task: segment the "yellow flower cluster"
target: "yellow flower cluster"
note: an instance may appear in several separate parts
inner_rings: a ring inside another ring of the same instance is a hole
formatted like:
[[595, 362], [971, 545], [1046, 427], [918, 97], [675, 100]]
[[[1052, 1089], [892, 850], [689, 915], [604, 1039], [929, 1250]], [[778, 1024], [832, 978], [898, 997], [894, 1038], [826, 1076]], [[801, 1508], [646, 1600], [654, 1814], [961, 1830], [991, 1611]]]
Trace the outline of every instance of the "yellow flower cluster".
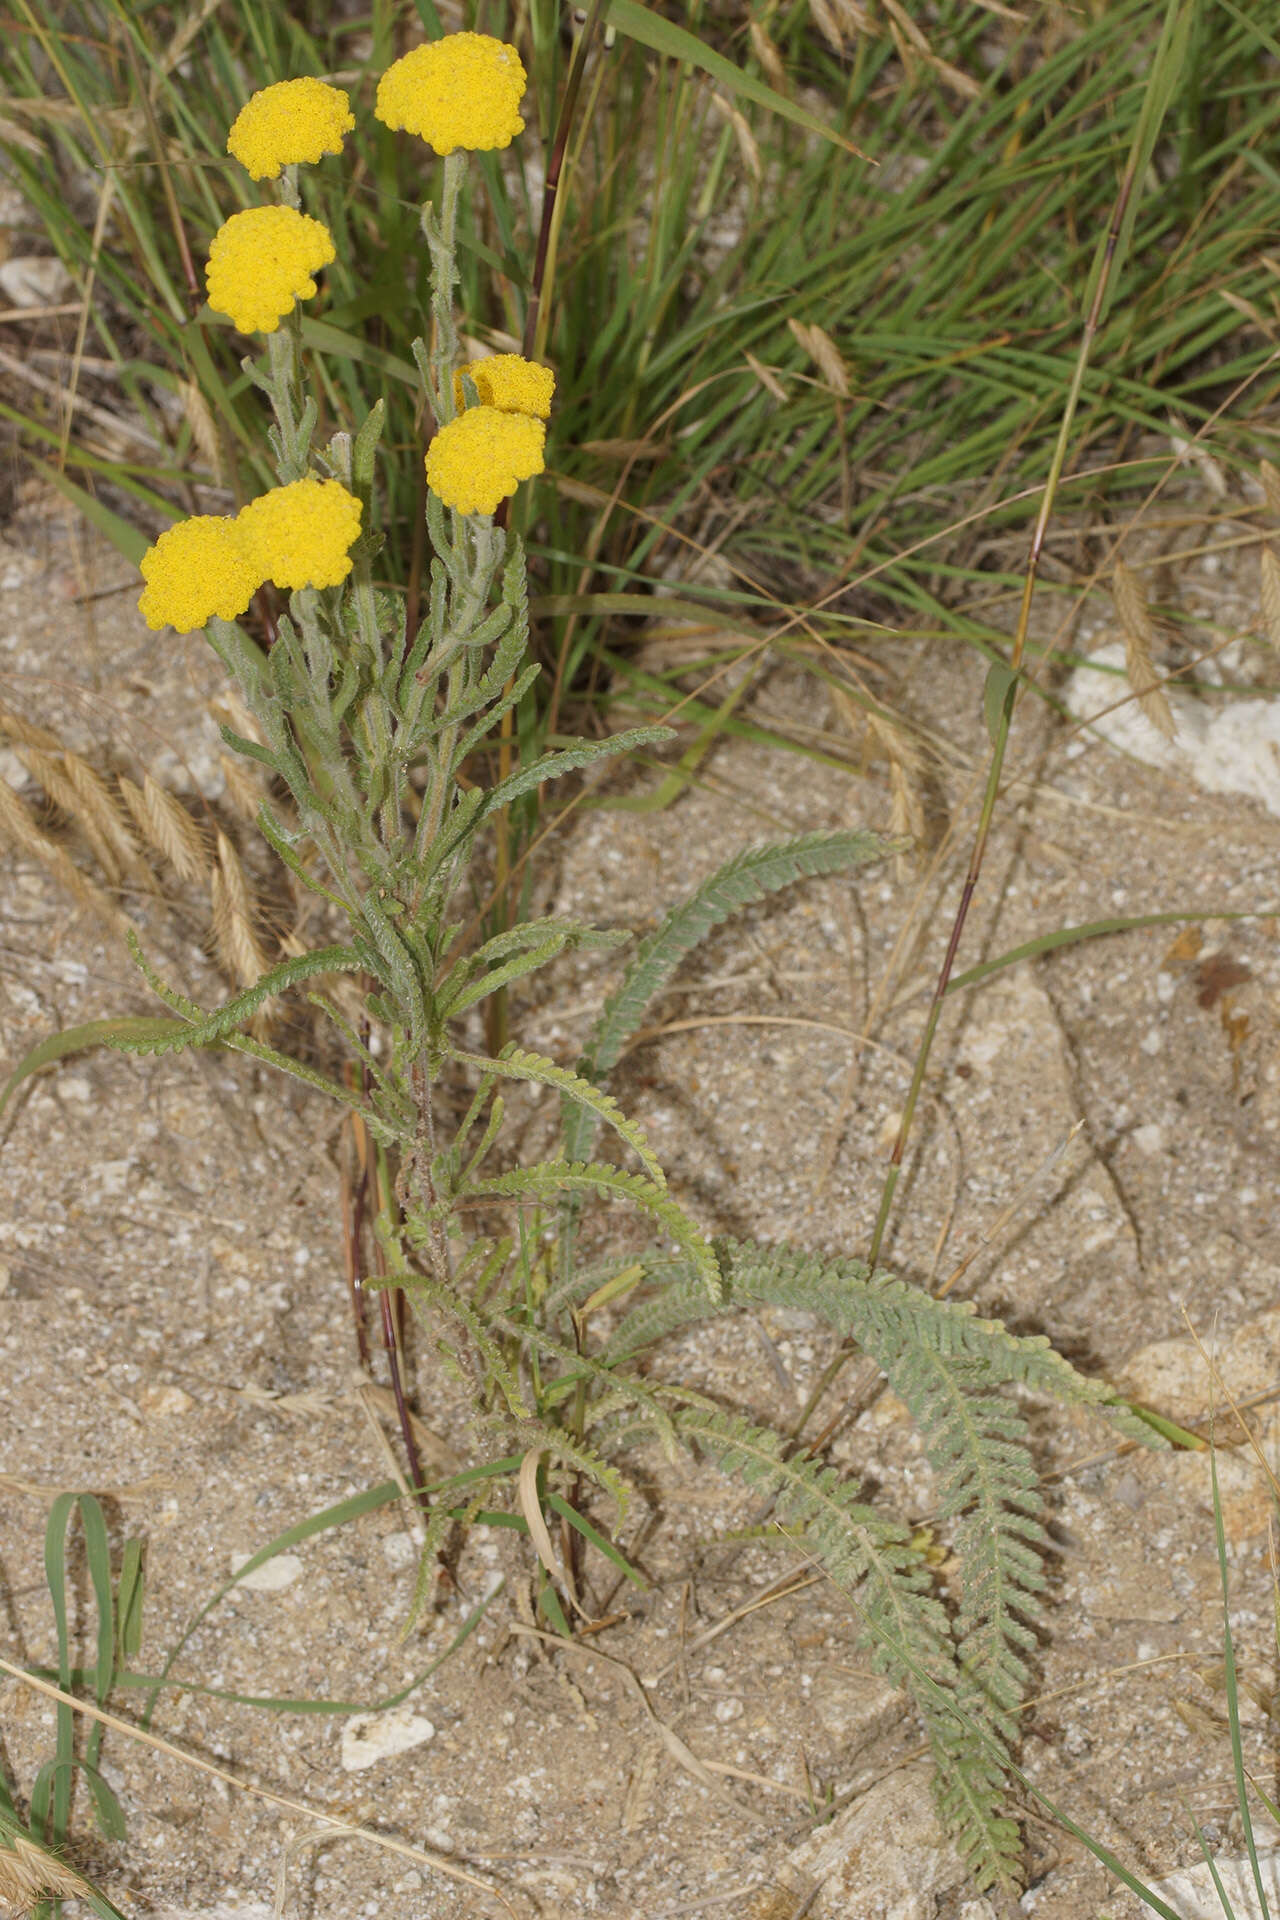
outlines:
[[274, 489], [248, 504], [237, 517], [248, 549], [265, 576], [284, 589], [337, 586], [352, 570], [349, 549], [359, 534], [362, 511], [361, 503], [336, 481], [311, 476]]
[[490, 36], [461, 31], [416, 47], [384, 72], [377, 88], [375, 115], [388, 127], [405, 130], [424, 139], [442, 156], [459, 149], [486, 151], [507, 147], [526, 125], [518, 112], [528, 80], [516, 49]]
[[332, 236], [323, 224], [288, 206], [258, 206], [232, 215], [217, 232], [211, 245], [206, 277], [210, 307], [228, 316], [240, 332], [275, 332], [282, 317], [291, 311], [297, 300], [313, 296], [317, 290], [313, 273], [336, 258]]
[[349, 550], [360, 532], [362, 503], [336, 481], [312, 476], [271, 490], [248, 504], [237, 517], [197, 516], [166, 530], [144, 556], [140, 566], [146, 585], [138, 607], [153, 631], [170, 625], [183, 634], [206, 625], [213, 616], [232, 621], [246, 610], [255, 592], [267, 579], [286, 589], [333, 587], [345, 579], [352, 566]]
[[138, 606], [149, 627], [156, 631], [170, 625], [183, 634], [204, 626], [214, 615], [232, 621], [245, 611], [263, 579], [249, 555], [236, 521], [229, 517], [201, 515], [183, 521], [164, 531], [139, 564], [146, 585]]
[[326, 154], [340, 154], [344, 136], [356, 126], [346, 92], [314, 77], [305, 77], [273, 84], [255, 93], [241, 110], [230, 130], [226, 150], [257, 180], [278, 178], [284, 166], [301, 163], [315, 164]]
[[472, 363], [454, 374], [455, 403], [460, 411], [464, 404], [462, 370], [474, 383], [481, 403], [504, 412], [527, 414], [545, 420], [549, 417], [556, 379], [551, 370], [514, 354], [488, 356]]
[[544, 470], [545, 430], [541, 421], [522, 413], [504, 412], [493, 406], [481, 405], [466, 411], [440, 428], [426, 452], [426, 476], [429, 487], [448, 506], [463, 514], [493, 514], [502, 498], [512, 494], [520, 482]]

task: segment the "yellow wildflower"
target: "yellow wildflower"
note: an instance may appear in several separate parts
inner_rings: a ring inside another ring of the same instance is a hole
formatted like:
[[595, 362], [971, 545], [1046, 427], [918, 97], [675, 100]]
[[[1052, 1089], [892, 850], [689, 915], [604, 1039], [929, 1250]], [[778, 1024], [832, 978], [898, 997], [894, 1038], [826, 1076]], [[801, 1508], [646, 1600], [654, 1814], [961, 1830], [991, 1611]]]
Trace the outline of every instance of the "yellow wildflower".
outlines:
[[228, 135], [227, 151], [244, 166], [254, 180], [278, 178], [284, 166], [299, 163], [315, 164], [326, 154], [341, 154], [344, 136], [355, 127], [347, 93], [311, 76], [276, 83], [256, 92], [237, 115]]
[[346, 578], [352, 567], [349, 549], [359, 534], [362, 510], [361, 503], [335, 480], [311, 476], [274, 489], [244, 506], [236, 522], [261, 576], [286, 589], [333, 587]]
[[445, 504], [464, 514], [493, 514], [500, 500], [513, 493], [520, 482], [544, 470], [545, 430], [541, 422], [524, 414], [503, 412], [493, 406], [481, 405], [470, 409], [439, 429], [426, 454], [427, 483]]
[[170, 625], [182, 634], [205, 626], [214, 615], [232, 621], [245, 611], [265, 576], [255, 564], [235, 520], [227, 517], [202, 515], [179, 522], [164, 532], [142, 558], [140, 569], [146, 584], [138, 606], [149, 627], [156, 631]]
[[544, 420], [548, 419], [556, 380], [551, 370], [514, 354], [488, 356], [470, 364], [454, 375], [455, 402], [460, 411], [464, 403], [462, 376], [463, 370], [474, 382], [481, 403], [504, 412], [528, 414]]
[[390, 128], [403, 129], [426, 140], [442, 156], [460, 148], [478, 152], [507, 147], [526, 125], [518, 111], [528, 80], [516, 49], [488, 35], [461, 32], [419, 45], [388, 68], [379, 81], [374, 115]]
[[323, 224], [287, 206], [261, 206], [233, 214], [217, 232], [211, 245], [206, 277], [210, 306], [229, 317], [240, 332], [275, 332], [282, 317], [290, 312], [298, 299], [312, 297], [317, 291], [313, 273], [336, 258], [331, 234]]

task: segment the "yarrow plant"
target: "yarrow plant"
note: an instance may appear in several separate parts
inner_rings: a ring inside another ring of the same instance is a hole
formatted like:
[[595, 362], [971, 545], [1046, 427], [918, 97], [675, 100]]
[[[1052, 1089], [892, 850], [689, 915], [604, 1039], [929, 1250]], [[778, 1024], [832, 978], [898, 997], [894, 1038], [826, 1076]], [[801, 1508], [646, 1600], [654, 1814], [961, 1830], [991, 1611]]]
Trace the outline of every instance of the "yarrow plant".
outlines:
[[[1078, 1374], [1040, 1338], [1024, 1338], [857, 1261], [711, 1237], [672, 1197], [657, 1155], [606, 1084], [651, 999], [694, 946], [732, 913], [804, 878], [855, 868], [896, 849], [868, 831], [817, 833], [740, 853], [637, 946], [574, 1068], [517, 1045], [478, 1050], [475, 1011], [570, 948], [612, 947], [624, 937], [561, 918], [523, 920], [476, 939], [460, 901], [480, 889], [485, 835], [522, 796], [668, 733], [651, 727], [524, 757], [485, 785], [482, 751], [534, 686], [523, 544], [497, 522], [499, 505], [542, 472], [555, 387], [552, 370], [510, 353], [463, 364], [454, 304], [458, 210], [472, 152], [505, 147], [521, 133], [525, 73], [514, 48], [464, 32], [415, 48], [381, 77], [375, 113], [441, 155], [437, 196], [420, 213], [432, 270], [430, 324], [413, 346], [431, 438], [423, 450], [431, 565], [425, 615], [412, 626], [379, 525], [381, 409], [321, 445], [297, 310], [336, 251], [328, 229], [302, 211], [300, 167], [338, 156], [352, 121], [345, 94], [317, 80], [283, 81], [254, 96], [234, 120], [227, 147], [255, 180], [277, 182], [276, 200], [231, 216], [211, 240], [209, 306], [266, 346], [244, 369], [271, 409], [268, 437], [278, 483], [231, 516], [197, 516], [163, 532], [143, 558], [140, 610], [152, 628], [203, 629], [254, 720], [257, 739], [224, 729], [229, 745], [267, 770], [275, 786], [259, 817], [265, 840], [332, 919], [331, 943], [285, 961], [222, 1007], [207, 1012], [139, 963], [174, 1017], [96, 1024], [82, 1039], [145, 1053], [216, 1045], [251, 1054], [344, 1106], [371, 1138], [379, 1201], [373, 1286], [412, 1298], [448, 1372], [465, 1386], [483, 1464], [427, 1489], [406, 1415], [402, 1424], [415, 1492], [427, 1518], [420, 1600], [456, 1523], [495, 1503], [503, 1480], [539, 1551], [543, 1615], [567, 1633], [566, 1604], [581, 1605], [574, 1561], [556, 1560], [542, 1508], [558, 1514], [581, 1553], [604, 1552], [623, 1572], [628, 1458], [646, 1443], [708, 1459], [768, 1497], [777, 1528], [816, 1558], [849, 1596], [876, 1665], [911, 1692], [936, 1759], [939, 1805], [983, 1885], [1017, 1882], [1019, 1835], [1000, 1807], [1042, 1584], [1038, 1481], [1014, 1388], [1031, 1388], [1132, 1423], [1104, 1386]], [[938, 1591], [928, 1543], [819, 1458], [636, 1363], [656, 1342], [689, 1322], [767, 1303], [815, 1313], [873, 1360], [918, 1423], [962, 1573], [954, 1606]], [[357, 1072], [338, 1079], [251, 1034], [248, 1024], [271, 996], [343, 973], [358, 983], [359, 1018], [314, 991]], [[513, 1080], [551, 1091], [560, 1101], [560, 1146], [548, 1160], [522, 1165], [508, 1153], [502, 1087]], [[643, 1246], [585, 1258], [583, 1216], [589, 1201], [624, 1202], [650, 1229]], [[265, 646], [239, 620], [264, 582], [290, 596]], [[14, 1080], [78, 1043], [63, 1034], [28, 1058]], [[398, 1342], [384, 1314], [392, 1386], [404, 1406]], [[613, 1502], [612, 1538], [588, 1506]]]

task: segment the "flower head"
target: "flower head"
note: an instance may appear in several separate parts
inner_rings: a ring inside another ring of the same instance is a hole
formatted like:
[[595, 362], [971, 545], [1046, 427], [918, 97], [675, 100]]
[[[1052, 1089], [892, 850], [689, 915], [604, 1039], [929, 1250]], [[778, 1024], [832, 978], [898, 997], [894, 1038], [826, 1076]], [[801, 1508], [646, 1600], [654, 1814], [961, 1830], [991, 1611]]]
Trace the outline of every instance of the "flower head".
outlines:
[[240, 332], [275, 332], [282, 317], [290, 312], [298, 299], [311, 297], [317, 291], [313, 273], [336, 258], [332, 235], [322, 223], [286, 206], [261, 206], [233, 214], [217, 232], [211, 245], [206, 277], [210, 306], [229, 317]]
[[337, 586], [352, 571], [349, 550], [359, 534], [362, 511], [361, 502], [336, 481], [312, 476], [274, 489], [245, 505], [235, 522], [261, 576], [288, 590]]
[[464, 370], [474, 383], [481, 403], [504, 412], [527, 414], [543, 420], [548, 419], [556, 380], [551, 370], [514, 354], [488, 356], [469, 364], [454, 375], [455, 403], [460, 410], [464, 403], [462, 376]]
[[138, 605], [149, 627], [156, 631], [170, 625], [183, 634], [202, 627], [215, 615], [230, 621], [244, 612], [265, 576], [256, 566], [235, 519], [208, 515], [192, 517], [167, 529], [141, 559], [140, 568], [146, 585]]
[[464, 514], [493, 513], [501, 499], [514, 493], [519, 482], [543, 471], [545, 432], [542, 422], [521, 413], [509, 413], [485, 404], [466, 411], [439, 429], [426, 454], [426, 476], [429, 487], [447, 505]]
[[390, 128], [406, 130], [426, 140], [441, 156], [461, 148], [480, 152], [507, 147], [526, 125], [518, 112], [528, 79], [515, 48], [487, 35], [461, 31], [418, 46], [389, 67], [378, 84], [375, 116]]
[[316, 164], [323, 155], [341, 153], [344, 136], [355, 127], [347, 93], [316, 78], [305, 77], [273, 84], [253, 94], [234, 121], [227, 140], [227, 151], [244, 166], [254, 180], [278, 178], [283, 166], [299, 163]]

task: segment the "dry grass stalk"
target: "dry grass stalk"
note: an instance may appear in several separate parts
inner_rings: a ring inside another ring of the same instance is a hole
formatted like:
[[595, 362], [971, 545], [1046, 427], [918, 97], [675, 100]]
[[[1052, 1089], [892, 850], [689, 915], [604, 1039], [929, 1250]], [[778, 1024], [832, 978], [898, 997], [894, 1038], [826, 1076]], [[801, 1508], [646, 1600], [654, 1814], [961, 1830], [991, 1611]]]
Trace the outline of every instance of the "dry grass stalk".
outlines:
[[788, 396], [785, 388], [774, 372], [757, 359], [750, 351], [744, 349], [744, 357], [754, 376], [765, 390], [779, 402], [785, 404]]
[[110, 844], [123, 872], [149, 888], [153, 887], [154, 879], [150, 868], [140, 854], [135, 841], [108, 785], [87, 760], [69, 750], [63, 750], [63, 762], [67, 777], [81, 804], [80, 820], [92, 820], [95, 828]]
[[83, 804], [80, 791], [68, 772], [65, 752], [52, 753], [40, 748], [23, 745], [15, 749], [18, 756], [45, 793], [49, 801], [66, 819], [74, 824], [88, 843], [108, 883], [114, 886], [121, 882], [123, 871], [111, 839], [101, 828], [94, 809]]
[[[875, 713], [867, 712], [864, 716], [869, 730], [883, 751], [887, 762], [890, 791], [890, 831], [895, 835], [908, 835], [918, 847], [923, 841], [926, 827], [922, 785], [923, 761], [917, 744], [898, 728]], [[900, 881], [905, 877], [905, 858], [900, 855], [895, 857], [895, 870]]]
[[0, 702], [0, 729], [14, 746], [24, 745], [49, 752], [60, 752], [63, 744], [55, 733], [28, 721]]
[[850, 385], [844, 361], [830, 335], [817, 324], [807, 325], [793, 318], [788, 318], [788, 325], [794, 336], [818, 367], [827, 385], [842, 398], [850, 395]]
[[22, 1834], [8, 1831], [0, 1842], [0, 1910], [15, 1920], [47, 1898], [84, 1898], [93, 1892], [86, 1881], [58, 1858]]
[[223, 466], [221, 442], [212, 411], [204, 395], [195, 383], [184, 380], [179, 387], [185, 421], [189, 425], [196, 448], [204, 461], [215, 485], [223, 486]]
[[845, 53], [847, 42], [852, 40], [855, 34], [872, 32], [869, 17], [857, 0], [809, 0], [809, 10], [818, 29], [837, 54]]
[[213, 938], [218, 959], [229, 974], [243, 986], [253, 985], [269, 968], [269, 959], [256, 931], [254, 906], [247, 875], [231, 842], [220, 831], [217, 835], [217, 861], [211, 876], [212, 917]]
[[1176, 738], [1177, 727], [1167, 696], [1160, 685], [1152, 661], [1152, 650], [1156, 637], [1143, 588], [1137, 577], [1124, 561], [1118, 559], [1114, 564], [1112, 590], [1124, 637], [1126, 673], [1130, 686], [1146, 719], [1165, 739]]
[[[233, 809], [246, 820], [256, 820], [265, 794], [265, 785], [253, 762], [234, 752], [220, 754], [220, 763], [226, 783], [227, 798]], [[234, 690], [226, 689], [217, 702], [210, 703], [210, 712], [220, 725], [228, 726], [243, 738], [263, 744], [261, 732], [255, 720]]]
[[128, 931], [129, 923], [105, 892], [86, 878], [61, 846], [42, 830], [16, 792], [6, 782], [0, 781], [0, 835], [21, 851], [38, 859], [80, 904], [91, 908], [120, 933]]
[[251, 764], [241, 757], [233, 754], [220, 754], [219, 759], [225, 782], [227, 801], [239, 816], [249, 821], [255, 821], [265, 796], [262, 786], [252, 769]]
[[1260, 593], [1264, 630], [1267, 638], [1273, 647], [1280, 651], [1280, 559], [1272, 547], [1264, 544], [1261, 550], [1260, 563]]
[[185, 882], [204, 881], [210, 873], [211, 862], [205, 837], [198, 824], [175, 797], [146, 774], [142, 789], [122, 776], [120, 785], [125, 801], [147, 844], [161, 854]]
[[1259, 462], [1259, 476], [1267, 509], [1273, 516], [1280, 518], [1280, 472], [1271, 461], [1264, 459]]
[[745, 117], [726, 96], [713, 90], [711, 98], [718, 111], [727, 119], [732, 127], [743, 164], [758, 184], [763, 178], [763, 170], [757, 143]]
[[783, 94], [788, 91], [786, 69], [779, 50], [760, 23], [752, 17], [749, 24], [749, 33], [752, 49], [767, 77], [770, 85]]

